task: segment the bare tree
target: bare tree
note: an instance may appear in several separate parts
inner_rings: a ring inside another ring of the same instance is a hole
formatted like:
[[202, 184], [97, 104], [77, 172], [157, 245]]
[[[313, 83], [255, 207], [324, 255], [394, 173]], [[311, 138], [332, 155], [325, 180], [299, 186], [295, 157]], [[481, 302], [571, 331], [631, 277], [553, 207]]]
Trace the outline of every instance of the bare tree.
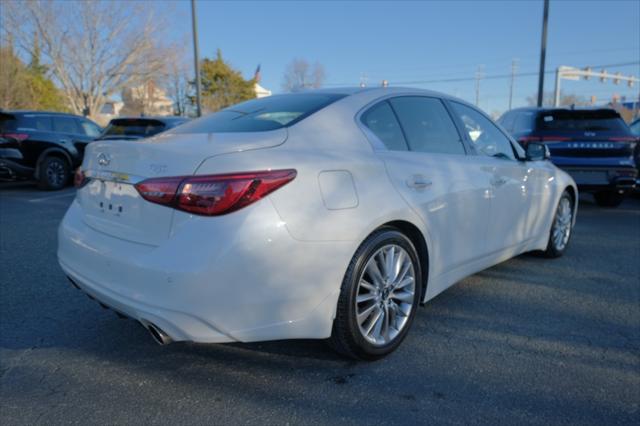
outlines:
[[284, 91], [293, 92], [309, 88], [318, 88], [322, 86], [325, 78], [325, 73], [324, 68], [321, 64], [317, 62], [311, 67], [307, 61], [303, 59], [294, 59], [287, 67], [284, 76], [282, 87]]
[[163, 46], [158, 45], [158, 40], [162, 40], [163, 21], [142, 3], [126, 2], [117, 3], [93, 0], [76, 1], [2, 0], [2, 31], [14, 38], [17, 46], [27, 53], [32, 53], [34, 34], [38, 37], [44, 63], [48, 66], [53, 77], [68, 99], [72, 111], [79, 114], [97, 115], [109, 96], [120, 92], [128, 85], [143, 84], [166, 73]]
[[[572, 105], [579, 106], [585, 106], [591, 103], [585, 98], [581, 96], [574, 94], [567, 94], [561, 91], [560, 96], [560, 106], [568, 106]], [[552, 106], [554, 102], [554, 92], [545, 92], [543, 96], [543, 105]], [[533, 106], [537, 105], [537, 95], [527, 96], [526, 100], [528, 105]]]
[[168, 72], [164, 81], [164, 85], [167, 90], [167, 94], [174, 103], [174, 111], [176, 115], [184, 116], [187, 115], [187, 106], [190, 103], [189, 98], [191, 83], [190, 85], [189, 72], [191, 66], [184, 56], [184, 50], [177, 48], [173, 48], [173, 56], [168, 67]]

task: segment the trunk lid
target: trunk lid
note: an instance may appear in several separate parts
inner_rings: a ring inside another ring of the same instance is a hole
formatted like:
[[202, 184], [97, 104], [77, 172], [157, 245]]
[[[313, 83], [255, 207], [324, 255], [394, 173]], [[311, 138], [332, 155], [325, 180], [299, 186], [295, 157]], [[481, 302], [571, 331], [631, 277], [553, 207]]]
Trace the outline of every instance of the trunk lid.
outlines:
[[169, 236], [174, 209], [148, 202], [141, 197], [133, 185], [139, 181], [152, 177], [193, 175], [203, 161], [213, 156], [248, 150], [272, 148], [285, 142], [287, 135], [286, 128], [267, 132], [203, 134], [162, 134], [149, 139], [133, 141], [123, 140], [98, 141], [90, 143], [87, 147], [82, 168], [90, 179], [89, 183], [78, 191], [77, 200], [83, 210], [85, 223], [97, 231], [117, 238], [154, 246], [161, 244]]

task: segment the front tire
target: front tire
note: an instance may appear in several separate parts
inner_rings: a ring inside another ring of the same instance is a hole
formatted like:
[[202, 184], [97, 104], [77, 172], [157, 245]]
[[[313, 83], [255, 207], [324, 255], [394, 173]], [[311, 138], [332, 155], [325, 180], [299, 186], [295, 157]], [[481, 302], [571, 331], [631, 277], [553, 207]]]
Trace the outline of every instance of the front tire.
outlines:
[[594, 194], [594, 197], [597, 204], [602, 207], [617, 207], [621, 204], [624, 199], [624, 194], [620, 194], [619, 192], [615, 191], [602, 191]]
[[70, 166], [64, 158], [52, 156], [48, 156], [43, 160], [39, 168], [38, 185], [40, 189], [49, 190], [59, 190], [65, 187], [69, 180], [70, 174]]
[[544, 253], [547, 257], [554, 258], [559, 257], [563, 255], [569, 243], [572, 234], [574, 207], [573, 206], [573, 199], [566, 189], [560, 199], [554, 217], [550, 232], [548, 244]]
[[392, 228], [383, 228], [370, 235], [359, 247], [349, 265], [343, 281], [337, 307], [330, 343], [337, 352], [352, 358], [367, 360], [374, 360], [385, 356], [395, 350], [405, 337], [413, 321], [420, 300], [422, 277], [422, 272], [418, 254], [411, 240], [402, 233]]

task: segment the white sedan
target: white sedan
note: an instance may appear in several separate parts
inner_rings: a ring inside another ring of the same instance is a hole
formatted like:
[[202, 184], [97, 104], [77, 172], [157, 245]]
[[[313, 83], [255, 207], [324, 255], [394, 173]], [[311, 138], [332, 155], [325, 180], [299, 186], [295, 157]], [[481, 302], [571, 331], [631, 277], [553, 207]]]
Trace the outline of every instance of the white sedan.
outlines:
[[74, 285], [104, 305], [143, 324], [158, 342], [185, 341], [220, 343], [302, 338], [327, 339], [340, 353], [360, 359], [376, 359], [395, 350], [407, 334], [419, 306], [463, 278], [524, 252], [541, 251], [554, 258], [567, 249], [576, 215], [578, 192], [572, 178], [548, 162], [545, 145], [530, 143], [525, 153], [503, 130], [472, 105], [439, 93], [412, 89], [378, 88], [316, 91], [274, 96], [245, 102], [142, 141], [99, 141], [88, 145], [83, 165], [76, 175], [77, 195], [59, 228], [59, 263]]

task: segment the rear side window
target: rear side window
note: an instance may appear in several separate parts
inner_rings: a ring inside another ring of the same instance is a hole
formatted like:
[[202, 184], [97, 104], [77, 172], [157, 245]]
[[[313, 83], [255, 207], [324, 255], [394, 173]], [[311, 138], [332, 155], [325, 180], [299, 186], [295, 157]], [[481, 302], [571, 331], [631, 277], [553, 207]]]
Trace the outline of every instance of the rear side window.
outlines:
[[295, 94], [277, 95], [243, 102], [176, 128], [173, 132], [178, 133], [242, 132], [256, 132], [274, 130], [292, 125], [345, 96], [340, 94], [303, 93], [305, 94]]
[[75, 134], [81, 133], [76, 125], [76, 120], [71, 117], [52, 117], [53, 125], [53, 130], [56, 132]]
[[160, 133], [166, 129], [165, 124], [158, 120], [142, 119], [114, 119], [109, 124], [103, 136], [121, 136], [148, 137]]
[[389, 150], [400, 151], [407, 151], [408, 149], [402, 131], [394, 113], [387, 101], [383, 101], [369, 109], [363, 115], [361, 119], [364, 125], [372, 131]]
[[549, 130], [562, 132], [609, 131], [627, 133], [629, 132], [628, 128], [618, 113], [613, 110], [557, 110], [540, 113], [537, 120], [537, 129], [545, 131]]
[[15, 116], [8, 114], [4, 114], [0, 113], [0, 132], [7, 131], [15, 131], [17, 126], [17, 121], [15, 117]]
[[464, 146], [453, 122], [441, 100], [434, 98], [414, 96], [392, 98], [390, 102], [398, 117], [411, 151], [444, 154], [465, 154]]
[[52, 121], [50, 116], [46, 115], [41, 115], [30, 114], [26, 115], [18, 116], [18, 121], [16, 130], [25, 130], [46, 131], [44, 132], [52, 131]]

